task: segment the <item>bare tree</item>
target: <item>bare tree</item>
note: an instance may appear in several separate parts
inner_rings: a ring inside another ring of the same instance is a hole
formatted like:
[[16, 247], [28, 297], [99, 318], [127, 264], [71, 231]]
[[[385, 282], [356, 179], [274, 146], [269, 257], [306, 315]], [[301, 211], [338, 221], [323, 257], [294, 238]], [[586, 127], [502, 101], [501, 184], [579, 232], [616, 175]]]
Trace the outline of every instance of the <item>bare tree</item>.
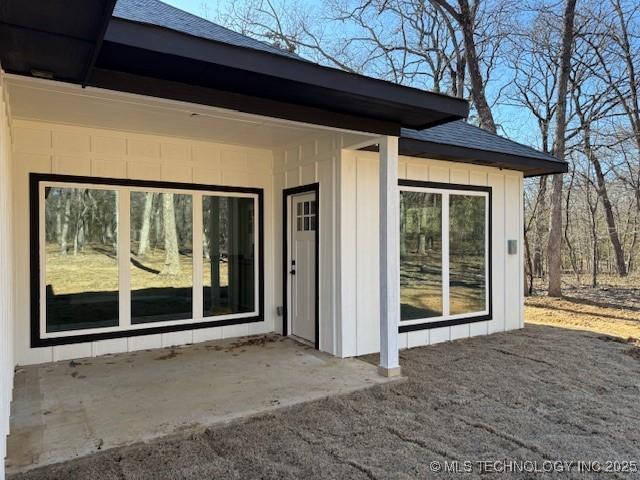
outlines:
[[[222, 17], [224, 21], [246, 34], [259, 38], [290, 52], [300, 53], [317, 61], [352, 72], [365, 74], [418, 88], [428, 89], [461, 97], [465, 96], [466, 64], [463, 40], [457, 28], [457, 23], [439, 6], [423, 0], [358, 0], [351, 2], [328, 0], [323, 3], [322, 12], [300, 11], [299, 5], [279, 3], [275, 0], [249, 0], [234, 4]], [[329, 26], [336, 27], [328, 33]], [[348, 30], [342, 27], [349, 24]]]
[[180, 266], [176, 225], [174, 205], [174, 195], [170, 193], [162, 193], [163, 225], [164, 223], [165, 264], [160, 274], [167, 275], [178, 275], [180, 272]]
[[[574, 40], [574, 21], [576, 4], [577, 0], [566, 0], [565, 8], [563, 16], [563, 28], [562, 45], [560, 57], [560, 71], [558, 85], [558, 98], [556, 114], [556, 124], [554, 148], [554, 153], [559, 160], [564, 161], [565, 155], [566, 112], [567, 98], [567, 90], [571, 65], [571, 58]], [[562, 296], [561, 276], [562, 270], [562, 196], [563, 178], [562, 174], [553, 175], [551, 201], [552, 207], [551, 224], [547, 256], [549, 264], [549, 280], [548, 295], [557, 297]]]
[[640, 118], [638, 64], [640, 57], [640, 4], [631, 0], [565, 0], [560, 4], [540, 0], [524, 3], [505, 0], [329, 0], [304, 4], [289, 0], [239, 0], [225, 6], [223, 23], [289, 52], [323, 64], [416, 87], [472, 98], [472, 119], [488, 130], [513, 128], [513, 122], [502, 124], [505, 104], [526, 114], [516, 116], [520, 135], [536, 147], [570, 163], [570, 175], [538, 178], [525, 182], [525, 245], [527, 281], [549, 275], [549, 295], [562, 295], [562, 265], [570, 265], [579, 283], [583, 272], [593, 273], [595, 257], [599, 274], [628, 272], [640, 259]]
[[597, 148], [593, 143], [593, 137], [592, 126], [602, 115], [606, 115], [607, 110], [612, 108], [613, 104], [601, 101], [606, 95], [599, 91], [585, 98], [582, 89], [582, 83], [574, 80], [572, 91], [575, 108], [580, 123], [579, 127], [581, 132], [583, 152], [593, 167], [596, 181], [596, 190], [602, 202], [608, 229], [608, 233], [615, 256], [617, 270], [620, 276], [626, 276], [626, 261], [622, 245], [619, 237], [612, 205], [609, 196], [607, 183], [601, 162], [597, 152]]
[[[561, 34], [561, 26], [556, 17], [544, 8], [537, 11], [534, 18], [513, 25], [512, 34], [509, 38], [509, 47], [506, 52], [507, 63], [513, 72], [513, 77], [507, 97], [509, 102], [529, 112], [535, 120], [539, 130], [539, 148], [546, 153], [550, 153], [552, 149], [552, 123], [556, 113], [557, 89], [559, 70], [559, 38]], [[547, 212], [547, 192], [548, 180], [546, 176], [541, 176], [537, 181], [536, 207], [532, 214], [535, 219], [533, 254], [530, 274], [542, 278], [544, 274], [544, 247], [549, 226]], [[529, 243], [529, 235], [532, 229], [525, 228], [525, 240]]]
[[66, 192], [63, 194], [64, 200], [63, 199], [64, 210], [61, 230], [60, 241], [60, 249], [62, 255], [68, 255], [68, 235], [71, 217], [71, 210], [72, 192]]
[[492, 112], [486, 97], [485, 88], [485, 82], [480, 67], [480, 60], [477, 52], [475, 35], [476, 29], [476, 17], [481, 0], [457, 0], [457, 9], [451, 0], [430, 0], [435, 4], [444, 9], [457, 23], [460, 27], [463, 34], [466, 63], [469, 74], [472, 98], [478, 112], [480, 126], [485, 129], [495, 133], [497, 130]]
[[140, 237], [137, 252], [137, 257], [144, 257], [149, 249], [150, 243], [150, 236], [151, 224], [152, 210], [155, 194], [151, 192], [145, 193], [144, 207], [142, 221], [142, 226], [140, 232]]

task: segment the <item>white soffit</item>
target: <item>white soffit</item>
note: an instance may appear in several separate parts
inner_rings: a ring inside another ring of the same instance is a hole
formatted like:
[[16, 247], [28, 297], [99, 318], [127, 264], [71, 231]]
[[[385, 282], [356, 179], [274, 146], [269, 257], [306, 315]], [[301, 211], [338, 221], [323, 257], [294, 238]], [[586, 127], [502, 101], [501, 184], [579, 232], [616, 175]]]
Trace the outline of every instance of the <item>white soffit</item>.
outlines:
[[[244, 146], [273, 149], [296, 141], [303, 137], [328, 131], [341, 132], [332, 129], [205, 106], [94, 88], [82, 88], [77, 85], [18, 76], [8, 75], [7, 82], [13, 119], [31, 120], [90, 127], [202, 140]], [[370, 135], [349, 132], [354, 139], [362, 139]]]

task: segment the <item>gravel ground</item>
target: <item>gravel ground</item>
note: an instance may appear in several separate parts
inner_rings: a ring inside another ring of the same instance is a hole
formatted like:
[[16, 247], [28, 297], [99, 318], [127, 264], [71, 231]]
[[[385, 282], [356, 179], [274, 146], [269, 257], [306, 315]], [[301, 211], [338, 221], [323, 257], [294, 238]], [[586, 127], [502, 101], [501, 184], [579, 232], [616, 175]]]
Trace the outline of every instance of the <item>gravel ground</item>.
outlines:
[[[402, 383], [373, 388], [354, 394], [310, 403], [198, 433], [102, 452], [95, 455], [15, 476], [11, 480], [26, 479], [316, 479], [501, 478], [603, 478], [596, 474], [560, 473], [551, 475], [480, 473], [475, 462], [472, 473], [431, 473], [431, 461], [537, 461], [540, 469], [545, 461], [640, 461], [640, 348], [632, 342], [599, 334], [532, 324], [523, 330], [404, 351], [401, 355], [402, 369], [409, 379]], [[605, 478], [639, 478], [640, 474], [615, 474]]]

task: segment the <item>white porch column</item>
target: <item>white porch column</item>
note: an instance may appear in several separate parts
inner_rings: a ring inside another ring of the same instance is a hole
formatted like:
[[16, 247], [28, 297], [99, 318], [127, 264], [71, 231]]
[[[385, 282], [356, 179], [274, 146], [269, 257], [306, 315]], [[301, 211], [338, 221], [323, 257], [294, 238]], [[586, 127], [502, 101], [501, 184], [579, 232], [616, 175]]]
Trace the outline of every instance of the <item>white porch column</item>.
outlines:
[[398, 137], [385, 136], [380, 138], [379, 151], [380, 160], [379, 167], [379, 196], [380, 206], [379, 210], [380, 260], [380, 356], [379, 373], [384, 376], [400, 376], [398, 344], [398, 328], [400, 316], [400, 282], [399, 217], [398, 160]]

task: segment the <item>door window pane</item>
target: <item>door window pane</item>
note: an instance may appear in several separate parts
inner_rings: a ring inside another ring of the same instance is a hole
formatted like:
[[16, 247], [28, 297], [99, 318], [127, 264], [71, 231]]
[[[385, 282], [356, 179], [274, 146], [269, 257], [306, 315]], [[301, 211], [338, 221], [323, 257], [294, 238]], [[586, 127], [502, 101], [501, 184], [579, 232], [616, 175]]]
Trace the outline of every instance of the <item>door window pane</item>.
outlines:
[[[213, 196], [203, 196], [203, 305], [204, 317], [251, 312], [255, 311], [255, 221], [254, 198]], [[302, 218], [298, 218], [298, 227]]]
[[401, 292], [401, 320], [409, 320], [441, 316], [443, 312], [442, 303], [442, 195], [433, 193], [406, 191], [402, 191], [400, 197], [400, 243], [401, 265], [400, 270]]
[[193, 279], [192, 244], [192, 196], [187, 194], [144, 192], [131, 192], [131, 230], [131, 323], [135, 324], [192, 318], [192, 285]]
[[485, 251], [486, 233], [485, 218], [486, 201], [484, 196], [458, 195], [451, 194], [450, 199], [450, 217], [449, 221], [450, 255], [450, 312], [452, 315], [485, 311], [486, 307], [486, 280]]
[[119, 312], [117, 238], [118, 223], [117, 208], [117, 193], [113, 190], [78, 188], [46, 187], [45, 192], [45, 256], [44, 261], [46, 309], [46, 332], [53, 332], [118, 326]]

